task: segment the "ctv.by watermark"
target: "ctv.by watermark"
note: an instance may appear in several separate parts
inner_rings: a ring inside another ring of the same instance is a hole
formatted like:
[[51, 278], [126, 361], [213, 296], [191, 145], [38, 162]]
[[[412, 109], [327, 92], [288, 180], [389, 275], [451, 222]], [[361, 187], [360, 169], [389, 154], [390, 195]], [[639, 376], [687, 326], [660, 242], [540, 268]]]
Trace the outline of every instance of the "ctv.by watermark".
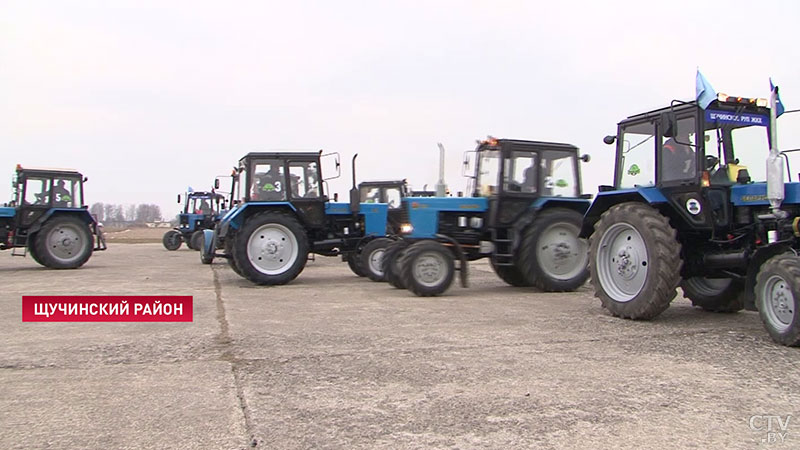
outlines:
[[788, 434], [789, 425], [794, 416], [790, 415], [781, 416], [779, 415], [754, 415], [749, 418], [749, 426], [752, 431], [761, 433], [761, 442], [767, 444], [780, 444], [785, 442]]

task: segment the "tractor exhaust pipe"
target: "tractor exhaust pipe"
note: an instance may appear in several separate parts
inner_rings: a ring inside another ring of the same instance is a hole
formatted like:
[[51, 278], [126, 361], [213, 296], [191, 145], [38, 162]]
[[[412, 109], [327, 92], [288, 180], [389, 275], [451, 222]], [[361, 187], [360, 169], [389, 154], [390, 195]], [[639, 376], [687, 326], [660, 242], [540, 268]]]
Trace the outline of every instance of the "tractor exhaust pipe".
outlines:
[[780, 209], [784, 197], [784, 188], [783, 163], [777, 141], [777, 110], [778, 86], [774, 86], [770, 95], [770, 152], [767, 161], [767, 197], [770, 203], [772, 214], [777, 218], [785, 218], [788, 214]]
[[436, 185], [436, 197], [445, 197], [447, 188], [444, 178], [445, 152], [444, 147], [442, 143], [437, 143], [440, 152], [439, 167], [439, 177], [438, 181]]
[[350, 210], [353, 214], [357, 214], [360, 210], [360, 197], [356, 181], [356, 175], [355, 162], [358, 155], [356, 152], [352, 159], [352, 187], [349, 194], [350, 199]]

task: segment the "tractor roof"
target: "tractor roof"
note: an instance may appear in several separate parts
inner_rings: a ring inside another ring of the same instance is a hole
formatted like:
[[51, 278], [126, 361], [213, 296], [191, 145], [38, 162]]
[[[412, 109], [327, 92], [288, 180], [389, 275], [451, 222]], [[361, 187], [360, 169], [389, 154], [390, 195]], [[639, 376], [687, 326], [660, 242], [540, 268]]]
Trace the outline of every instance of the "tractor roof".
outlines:
[[402, 185], [406, 184], [406, 180], [404, 179], [402, 180], [386, 180], [368, 181], [364, 181], [359, 183], [359, 187], [364, 186], [393, 186]]
[[[513, 139], [496, 139], [491, 137], [488, 139], [483, 141], [479, 141], [479, 146], [501, 146], [507, 143], [519, 147], [530, 147], [530, 150], [556, 150], [574, 152], [578, 152], [578, 147], [571, 144], [551, 142]], [[528, 149], [523, 148], [520, 150], [524, 151]]]
[[190, 192], [188, 195], [189, 198], [224, 198], [224, 195], [215, 192], [197, 191], [193, 191], [195, 192]]
[[240, 159], [240, 161], [247, 159], [286, 159], [309, 160], [316, 160], [320, 158], [321, 152], [250, 152]]
[[57, 177], [72, 177], [81, 178], [82, 174], [73, 169], [50, 168], [36, 167], [24, 167], [18, 164], [16, 168], [16, 171], [27, 176]]

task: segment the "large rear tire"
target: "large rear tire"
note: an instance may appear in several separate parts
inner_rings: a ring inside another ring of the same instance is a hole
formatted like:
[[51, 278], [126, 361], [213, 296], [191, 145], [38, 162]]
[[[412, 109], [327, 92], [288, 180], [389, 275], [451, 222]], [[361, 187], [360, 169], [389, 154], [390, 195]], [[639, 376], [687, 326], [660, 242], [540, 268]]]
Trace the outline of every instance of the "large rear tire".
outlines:
[[401, 276], [403, 260], [405, 255], [405, 251], [410, 245], [406, 240], [399, 240], [395, 242], [385, 250], [382, 260], [385, 277], [385, 280], [392, 286], [398, 289], [405, 289], [406, 287], [405, 283]]
[[36, 256], [41, 264], [49, 268], [62, 269], [72, 269], [82, 266], [91, 257], [93, 249], [93, 241], [91, 229], [87, 223], [75, 217], [63, 216], [57, 216], [49, 219], [36, 234], [36, 238], [34, 243]]
[[168, 230], [164, 235], [162, 239], [162, 243], [165, 248], [170, 251], [174, 251], [180, 248], [182, 241], [182, 237], [180, 232], [176, 230]]
[[588, 243], [579, 237], [583, 216], [574, 210], [562, 208], [551, 208], [538, 213], [532, 224], [525, 229], [521, 245], [518, 266], [529, 283], [544, 291], [551, 292], [573, 291], [583, 285], [589, 277], [588, 264]]
[[36, 233], [28, 236], [28, 253], [35, 262], [41, 265], [44, 265], [42, 261], [36, 252], [36, 247], [34, 244], [36, 240]]
[[234, 256], [234, 247], [233, 243], [235, 239], [234, 235], [229, 234], [226, 238], [224, 244], [225, 253], [227, 256], [227, 261], [232, 270], [238, 275], [244, 277], [243, 274], [239, 268], [236, 263], [236, 259]]
[[361, 266], [360, 261], [359, 254], [356, 252], [352, 252], [346, 255], [346, 257], [348, 266], [355, 275], [359, 277], [364, 277], [366, 276]]
[[298, 276], [305, 266], [309, 252], [307, 236], [305, 231], [296, 218], [286, 213], [275, 211], [267, 211], [255, 215], [248, 218], [240, 231], [236, 233], [235, 248], [233, 255], [236, 260], [236, 264], [241, 271], [243, 276], [254, 283], [262, 285], [280, 285], [288, 283]]
[[722, 279], [699, 277], [694, 277], [682, 280], [680, 285], [684, 292], [685, 297], [692, 301], [693, 306], [701, 308], [706, 311], [728, 313], [737, 312], [743, 309], [744, 305], [744, 284], [742, 281], [730, 278], [720, 278]]
[[681, 245], [676, 239], [676, 232], [665, 217], [648, 205], [635, 202], [627, 202], [612, 206], [606, 211], [595, 225], [595, 230], [590, 239], [590, 262], [591, 282], [595, 289], [595, 294], [612, 315], [632, 319], [652, 319], [668, 308], [671, 301], [676, 296], [682, 262], [680, 258]]
[[360, 266], [364, 273], [370, 280], [378, 282], [385, 280], [385, 272], [383, 266], [383, 257], [387, 248], [393, 244], [393, 240], [386, 238], [379, 238], [369, 241], [363, 248], [360, 255]]
[[424, 240], [411, 245], [406, 251], [403, 263], [401, 275], [407, 288], [416, 295], [425, 297], [438, 295], [446, 291], [454, 281], [455, 265], [452, 251], [440, 243], [432, 240]]
[[503, 281], [512, 286], [519, 287], [525, 287], [533, 285], [526, 279], [526, 277], [517, 266], [503, 266], [497, 265], [491, 260], [491, 266], [495, 272]]
[[762, 322], [774, 341], [785, 346], [800, 346], [800, 313], [798, 309], [800, 305], [800, 258], [792, 254], [783, 254], [772, 257], [762, 265], [757, 276], [755, 290], [756, 302]]

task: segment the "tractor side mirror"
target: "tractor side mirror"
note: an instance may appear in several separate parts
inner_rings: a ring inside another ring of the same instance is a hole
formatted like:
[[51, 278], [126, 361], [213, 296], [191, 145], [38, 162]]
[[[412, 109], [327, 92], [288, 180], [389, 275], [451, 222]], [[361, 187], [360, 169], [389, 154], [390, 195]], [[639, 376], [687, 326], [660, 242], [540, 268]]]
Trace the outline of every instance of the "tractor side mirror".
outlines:
[[462, 165], [462, 176], [470, 178], [475, 178], [474, 172], [473, 163], [475, 159], [476, 152], [474, 151], [468, 151], [464, 152], [464, 159]]
[[608, 145], [609, 145], [613, 144], [616, 140], [616, 136], [614, 135], [608, 135], [603, 138], [603, 142]]
[[[339, 177], [341, 173], [341, 168], [340, 157], [339, 153], [330, 153], [326, 154], [320, 154], [320, 172], [322, 176], [323, 181], [328, 180], [335, 179]], [[324, 174], [329, 174], [333, 173], [336, 175], [326, 176]]]
[[217, 179], [219, 178], [215, 179], [214, 183], [214, 187], [215, 189], [219, 189], [220, 185], [219, 179]]
[[177, 199], [177, 203], [180, 204], [181, 202], [181, 196], [182, 195], [178, 194]]
[[583, 154], [580, 158], [580, 160], [584, 162], [584, 163], [588, 163], [591, 159], [590, 155], [588, 154]]
[[677, 125], [674, 114], [667, 112], [662, 113], [660, 120], [661, 123], [662, 133], [663, 136], [669, 138], [674, 138], [677, 134]]
[[85, 177], [84, 175], [83, 182], [85, 182], [83, 183], [88, 182], [88, 177]]

